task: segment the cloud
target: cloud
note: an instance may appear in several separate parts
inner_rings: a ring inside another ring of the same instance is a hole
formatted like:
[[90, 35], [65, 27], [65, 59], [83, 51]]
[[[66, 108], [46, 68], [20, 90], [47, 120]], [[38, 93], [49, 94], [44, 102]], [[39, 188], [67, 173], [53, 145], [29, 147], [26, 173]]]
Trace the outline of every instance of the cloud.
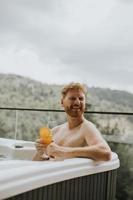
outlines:
[[[40, 0], [38, 1], [20, 0], [18, 1], [0, 0], [0, 7], [0, 72], [15, 72], [20, 74], [29, 76], [42, 81], [62, 83], [72, 80], [86, 82], [90, 85], [95, 85], [111, 87], [120, 87], [128, 90], [133, 83], [131, 74], [132, 74], [133, 57], [132, 59], [133, 51], [133, 25], [132, 21], [133, 15], [132, 11], [133, 7], [133, 4], [124, 3], [124, 0], [116, 0], [108, 1], [104, 0], [100, 1], [96, 0], [92, 1], [85, 0], [81, 1], [67, 0], [69, 1], [53, 0], [45, 1]], [[47, 76], [42, 76], [47, 73]]]

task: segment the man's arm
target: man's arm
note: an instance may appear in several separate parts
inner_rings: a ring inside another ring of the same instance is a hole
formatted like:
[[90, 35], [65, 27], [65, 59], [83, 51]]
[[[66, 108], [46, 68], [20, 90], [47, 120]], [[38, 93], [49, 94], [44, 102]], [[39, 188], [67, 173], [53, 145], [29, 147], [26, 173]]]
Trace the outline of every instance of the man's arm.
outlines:
[[101, 134], [94, 124], [88, 121], [86, 121], [86, 131], [84, 132], [84, 136], [87, 144], [88, 144], [89, 153], [93, 156], [94, 156], [95, 161], [96, 160], [110, 160], [111, 158], [111, 150], [109, 146], [102, 136]]
[[47, 154], [51, 157], [60, 158], [58, 157], [67, 158], [81, 157], [88, 158], [99, 161], [107, 161], [111, 159], [111, 151], [105, 148], [102, 144], [83, 147], [66, 147], [60, 146], [54, 143], [51, 143], [47, 148]]
[[102, 137], [100, 133], [95, 126], [91, 122], [87, 122], [85, 127], [83, 131], [84, 136], [85, 140], [88, 145], [89, 146], [81, 147], [66, 147], [60, 146], [54, 143], [52, 143], [48, 146], [46, 150], [48, 155], [54, 157], [72, 158], [75, 157], [83, 157], [90, 158], [94, 160], [101, 161], [107, 161], [111, 159], [111, 152], [110, 148], [106, 142]]

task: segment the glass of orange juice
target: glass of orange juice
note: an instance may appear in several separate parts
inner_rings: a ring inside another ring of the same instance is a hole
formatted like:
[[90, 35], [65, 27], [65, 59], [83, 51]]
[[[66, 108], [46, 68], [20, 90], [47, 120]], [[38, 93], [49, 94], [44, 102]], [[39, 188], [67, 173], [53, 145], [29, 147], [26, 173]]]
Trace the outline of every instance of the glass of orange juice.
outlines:
[[41, 141], [43, 144], [49, 145], [53, 140], [52, 132], [50, 128], [46, 127], [42, 127], [41, 129], [40, 127], [39, 133]]

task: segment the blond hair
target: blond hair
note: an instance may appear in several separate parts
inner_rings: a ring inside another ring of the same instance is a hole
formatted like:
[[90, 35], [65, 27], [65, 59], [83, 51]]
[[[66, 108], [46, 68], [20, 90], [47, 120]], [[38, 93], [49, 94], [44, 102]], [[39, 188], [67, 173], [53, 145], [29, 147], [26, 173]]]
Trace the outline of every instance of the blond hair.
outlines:
[[63, 99], [65, 97], [68, 92], [68, 91], [73, 90], [81, 90], [86, 96], [87, 91], [86, 87], [84, 87], [86, 86], [77, 82], [75, 83], [76, 82], [72, 82], [68, 84], [63, 87], [61, 92]]

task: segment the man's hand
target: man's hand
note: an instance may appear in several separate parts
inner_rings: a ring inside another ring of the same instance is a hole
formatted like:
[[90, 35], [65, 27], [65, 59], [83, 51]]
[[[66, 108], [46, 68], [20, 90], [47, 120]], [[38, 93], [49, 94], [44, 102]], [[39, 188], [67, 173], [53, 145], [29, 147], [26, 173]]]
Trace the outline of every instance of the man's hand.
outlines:
[[35, 143], [36, 150], [41, 153], [45, 152], [46, 148], [47, 145], [41, 142], [43, 141], [41, 139], [37, 139]]
[[33, 158], [34, 162], [36, 159], [36, 161], [47, 160], [49, 159], [49, 157], [46, 153], [46, 149], [47, 145], [42, 143], [41, 139], [37, 139], [39, 140], [36, 140], [35, 145], [37, 151]]
[[53, 142], [47, 146], [46, 151], [48, 156], [52, 158], [58, 159], [59, 158], [65, 158], [65, 153], [64, 148], [60, 146]]

